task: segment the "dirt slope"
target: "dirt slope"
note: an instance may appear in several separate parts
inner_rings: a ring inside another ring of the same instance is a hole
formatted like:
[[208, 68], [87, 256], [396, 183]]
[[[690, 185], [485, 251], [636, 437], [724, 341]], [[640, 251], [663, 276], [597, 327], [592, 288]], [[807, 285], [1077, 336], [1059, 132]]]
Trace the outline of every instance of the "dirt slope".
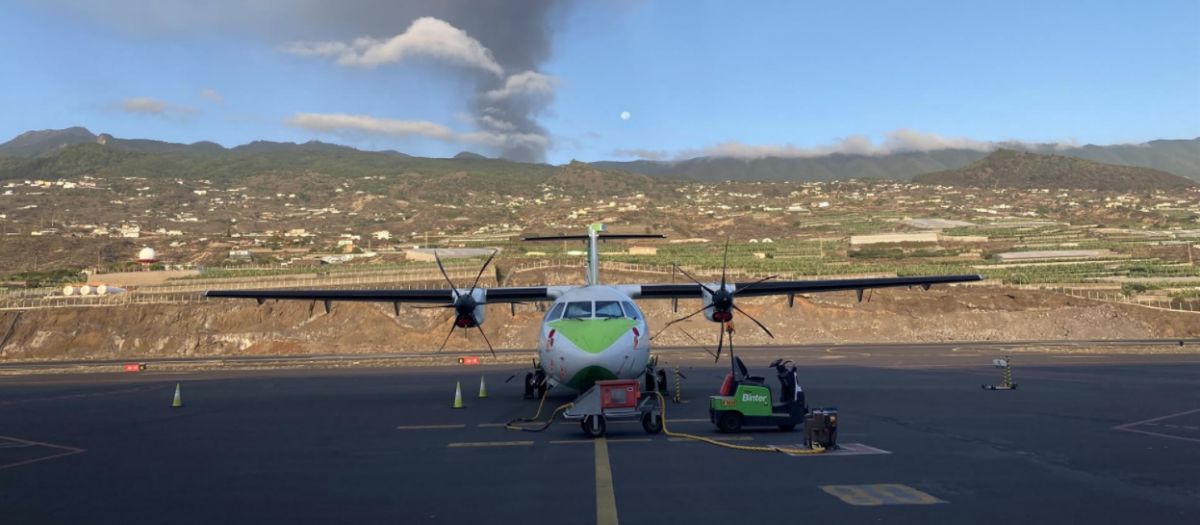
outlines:
[[[30, 310], [23, 314], [0, 353], [5, 360], [86, 359], [220, 355], [362, 353], [422, 351], [435, 350], [450, 327], [445, 311], [404, 309], [400, 318], [393, 316], [390, 305], [337, 303], [328, 315], [320, 305], [304, 302], [269, 302], [259, 307], [254, 301], [212, 301], [194, 305]], [[1200, 315], [1089, 301], [1045, 292], [1018, 292], [979, 288], [936, 288], [932, 291], [888, 290], [869, 294], [869, 301], [856, 303], [853, 292], [826, 294], [809, 298], [799, 297], [791, 310], [782, 297], [739, 302], [743, 309], [757, 317], [776, 334], [776, 343], [996, 340], [1038, 340], [1200, 337]], [[511, 318], [507, 306], [490, 306], [484, 329], [496, 348], [534, 348], [541, 312], [526, 304]], [[678, 314], [672, 313], [669, 301], [643, 302], [653, 329], [700, 307], [698, 301], [681, 301]], [[485, 348], [477, 331], [458, 330], [448, 343], [447, 352], [477, 351]], [[706, 344], [716, 340], [716, 326], [697, 317], [677, 326]], [[771, 341], [747, 320], [736, 323], [738, 344], [765, 344]], [[655, 341], [662, 345], [694, 345], [681, 329], [672, 328]], [[6, 328], [15, 312], [0, 313], [0, 327]]]

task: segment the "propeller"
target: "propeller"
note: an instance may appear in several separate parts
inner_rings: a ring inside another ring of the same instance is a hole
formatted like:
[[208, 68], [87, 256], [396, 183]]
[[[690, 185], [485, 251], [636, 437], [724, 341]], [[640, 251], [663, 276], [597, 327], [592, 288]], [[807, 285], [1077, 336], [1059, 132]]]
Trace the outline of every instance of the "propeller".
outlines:
[[444, 348], [456, 328], [478, 328], [494, 358], [496, 354], [494, 349], [474, 316], [474, 312], [480, 303], [475, 298], [474, 293], [483, 274], [498, 252], [496, 249], [489, 257], [478, 273], [468, 293], [462, 294], [454, 283], [448, 276], [436, 251], [434, 253], [438, 268], [450, 287], [454, 297], [452, 304], [434, 306], [425, 308], [454, 308], [455, 318], [438, 352]]
[[[732, 322], [734, 311], [748, 318], [770, 337], [775, 337], [763, 324], [736, 305], [734, 301], [736, 296], [764, 282], [775, 278], [777, 276], [769, 276], [738, 289], [731, 291], [727, 288], [727, 268], [729, 240], [727, 239], [724, 250], [721, 278], [719, 285], [715, 289], [693, 277], [677, 265], [673, 264], [674, 268], [690, 280], [702, 288], [712, 300], [706, 306], [692, 313], [667, 323], [654, 337], [656, 337], [670, 327], [706, 311], [711, 310], [709, 316], [713, 322], [721, 324], [717, 349], [714, 359], [719, 360], [724, 345], [725, 335], [727, 328], [726, 323]], [[730, 347], [732, 353], [732, 330], [730, 330]]]

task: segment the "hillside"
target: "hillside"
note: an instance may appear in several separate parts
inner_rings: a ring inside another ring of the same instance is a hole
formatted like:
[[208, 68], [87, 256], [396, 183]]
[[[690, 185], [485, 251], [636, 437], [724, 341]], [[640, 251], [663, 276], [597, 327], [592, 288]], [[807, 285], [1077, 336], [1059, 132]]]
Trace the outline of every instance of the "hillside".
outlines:
[[[526, 164], [474, 155], [461, 155], [451, 159], [412, 157], [394, 152], [367, 152], [341, 146], [305, 144], [280, 147], [279, 143], [254, 143], [252, 148], [203, 153], [203, 143], [180, 145], [150, 141], [129, 141], [109, 138], [105, 144], [95, 143], [69, 145], [35, 158], [0, 157], [0, 179], [33, 179], [52, 180], [90, 176], [113, 179], [135, 177], [151, 180], [172, 180], [209, 181], [228, 184], [251, 184], [263, 188], [286, 189], [294, 193], [302, 188], [287, 188], [288, 180], [306, 180], [310, 174], [349, 180], [388, 176], [389, 183], [372, 183], [381, 191], [440, 203], [461, 204], [465, 193], [484, 191], [502, 195], [535, 197], [541, 194], [540, 186], [548, 184], [568, 195], [609, 197], [624, 193], [662, 194], [671, 190], [677, 182], [616, 170], [598, 170], [587, 164], [575, 162], [562, 167], [539, 164]], [[131, 143], [157, 150], [150, 152], [127, 148]]]
[[[168, 156], [147, 166], [148, 158], [120, 167], [139, 171], [138, 176], [149, 176], [161, 169], [187, 173], [202, 169], [216, 169], [215, 177], [244, 175], [248, 171], [310, 169], [364, 176], [392, 173], [409, 169], [451, 171], [458, 167], [466, 169], [543, 170], [548, 166], [518, 163], [465, 151], [448, 160], [414, 157], [392, 150], [373, 152], [317, 141], [301, 143], [257, 141], [231, 148], [207, 141], [185, 144], [145, 139], [121, 139], [108, 134], [95, 135], [83, 127], [27, 132], [0, 146], [0, 178], [6, 168], [45, 170], [45, 164], [16, 162], [13, 158], [31, 159], [58, 154], [75, 145], [100, 144], [106, 149]], [[590, 165], [599, 170], [618, 170], [652, 176], [708, 182], [735, 181], [790, 181], [805, 182], [873, 178], [908, 180], [915, 176], [960, 168], [983, 159], [989, 152], [967, 149], [948, 149], [923, 152], [904, 152], [878, 156], [837, 154], [799, 158], [772, 157], [753, 159], [726, 157], [702, 157], [678, 161], [596, 161]], [[1087, 146], [1064, 148], [1054, 145], [1009, 145], [1010, 149], [1084, 159], [1111, 164], [1150, 168], [1200, 181], [1200, 138], [1189, 140], [1159, 140], [1137, 145]], [[70, 154], [82, 163], [73, 165], [81, 170], [87, 162], [77, 152]], [[324, 163], [329, 160], [348, 163], [343, 169]], [[53, 172], [38, 171], [30, 176], [51, 177]]]
[[393, 152], [370, 152], [332, 145], [316, 146], [311, 143], [290, 148], [278, 149], [259, 145], [251, 150], [224, 150], [215, 153], [203, 154], [157, 144], [158, 152], [148, 152], [122, 147], [132, 141], [122, 141], [115, 147], [93, 143], [67, 146], [36, 158], [0, 157], [0, 179], [33, 178], [54, 180], [58, 178], [82, 175], [223, 180], [233, 180], [269, 172], [314, 172], [341, 177], [357, 177], [412, 173], [424, 175], [438, 175], [465, 171], [491, 175], [550, 174], [555, 168], [548, 165], [514, 163], [498, 159], [442, 159], [411, 157]]
[[602, 171], [589, 164], [575, 161], [557, 170], [549, 180], [550, 184], [577, 191], [581, 190], [588, 194], [602, 199], [610, 196], [627, 195], [633, 193], [641, 193], [646, 194], [652, 191], [660, 182], [645, 175], [616, 170], [608, 170]]
[[[807, 182], [857, 178], [883, 178], [907, 180], [917, 175], [963, 167], [987, 156], [989, 152], [966, 149], [946, 149], [926, 152], [907, 152], [875, 156], [835, 154], [817, 157], [744, 159], [729, 157], [702, 157], [679, 161], [600, 161], [591, 163], [600, 169], [618, 169], [651, 175], [684, 177], [703, 182], [738, 181], [788, 181]], [[1189, 140], [1159, 140], [1137, 145], [1087, 146], [1063, 148], [1053, 145], [1009, 145], [1014, 148], [1036, 153], [1051, 154], [1113, 164], [1157, 169], [1200, 181], [1200, 138]]]
[[0, 144], [0, 156], [34, 157], [57, 150], [68, 145], [95, 142], [98, 137], [85, 128], [81, 127], [72, 127], [59, 130], [46, 130], [28, 131], [3, 144]]
[[1162, 190], [1180, 189], [1196, 186], [1191, 180], [1155, 169], [1115, 165], [1056, 155], [1047, 155], [1004, 149], [1000, 149], [980, 160], [965, 167], [917, 176], [913, 180], [922, 184], [995, 188], [1010, 187], [1024, 189], [1038, 188], [1059, 189], [1080, 189], [1109, 191]]

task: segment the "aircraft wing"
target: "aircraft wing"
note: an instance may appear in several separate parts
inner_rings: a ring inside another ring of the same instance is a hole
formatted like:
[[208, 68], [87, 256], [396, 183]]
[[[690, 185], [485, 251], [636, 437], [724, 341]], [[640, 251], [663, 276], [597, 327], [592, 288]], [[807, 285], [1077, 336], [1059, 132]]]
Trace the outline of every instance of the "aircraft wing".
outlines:
[[[733, 283], [733, 291], [740, 297], [752, 296], [785, 295], [851, 290], [861, 291], [866, 289], [920, 286], [926, 288], [933, 285], [983, 281], [982, 275], [952, 275], [946, 276], [847, 279], [791, 281], [779, 281], [769, 280], [756, 283]], [[686, 284], [656, 284], [617, 286], [632, 297], [643, 299], [685, 299], [702, 297], [702, 288], [693, 282]]]
[[[346, 301], [439, 304], [454, 304], [455, 292], [451, 288], [415, 290], [404, 289], [396, 290], [215, 290], [203, 292], [206, 297], [256, 299], [261, 303], [266, 300], [300, 300], [334, 302]], [[511, 303], [545, 301], [553, 300], [572, 287], [568, 286], [555, 286], [553, 287], [511, 287], [481, 288], [485, 303]], [[469, 290], [461, 289], [459, 294], [465, 294]]]

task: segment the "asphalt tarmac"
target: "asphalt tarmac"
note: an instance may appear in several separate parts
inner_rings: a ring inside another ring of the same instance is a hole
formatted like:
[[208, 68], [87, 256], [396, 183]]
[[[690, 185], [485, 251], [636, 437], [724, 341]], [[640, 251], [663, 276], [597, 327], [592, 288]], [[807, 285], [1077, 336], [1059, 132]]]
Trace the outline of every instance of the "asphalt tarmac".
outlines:
[[[802, 456], [733, 450], [643, 432], [639, 424], [612, 424], [604, 441], [587, 440], [576, 423], [555, 424], [541, 434], [505, 430], [504, 421], [533, 415], [538, 403], [520, 399], [520, 381], [504, 382], [519, 366], [310, 370], [157, 372], [0, 377], [0, 515], [5, 523], [495, 523], [527, 522], [656, 524], [671, 523], [923, 522], [942, 523], [1198, 523], [1200, 510], [1200, 355], [1083, 355], [1067, 352], [1017, 356], [1013, 370], [1017, 391], [985, 391], [981, 383], [1000, 383], [1000, 371], [989, 365], [1004, 349], [950, 347], [905, 353], [903, 347], [857, 349], [841, 354], [814, 347], [777, 349], [799, 357], [801, 382], [812, 406], [838, 406], [843, 452]], [[738, 445], [787, 445], [802, 442], [801, 434], [772, 429], [722, 436], [707, 421], [707, 401], [728, 370], [727, 359], [715, 365], [690, 355], [682, 360], [684, 404], [667, 404], [667, 426], [673, 431], [725, 438]], [[745, 349], [746, 364], [775, 384], [766, 349]], [[552, 391], [545, 412], [575, 397], [567, 391]], [[451, 409], [456, 381], [462, 383], [466, 409]], [[176, 383], [180, 384], [184, 408], [169, 408]], [[486, 376], [489, 398], [477, 398], [480, 375]]]
[[[900, 359], [922, 357], [942, 357], [947, 352], [961, 352], [967, 350], [987, 351], [1027, 347], [1070, 349], [1075, 348], [1154, 347], [1200, 346], [1200, 339], [1104, 339], [1100, 340], [1052, 340], [889, 343], [864, 343], [738, 346], [750, 355], [768, 355], [778, 357], [786, 354], [793, 358], [817, 352], [859, 354], [895, 355]], [[133, 362], [153, 364], [199, 364], [217, 362], [250, 364], [273, 363], [301, 363], [313, 361], [349, 361], [403, 359], [418, 357], [445, 357], [448, 353], [436, 352], [405, 352], [400, 353], [350, 354], [264, 355], [181, 357], [153, 358], [32, 361], [27, 360], [0, 362], [0, 369], [44, 369], [68, 366], [84, 367], [120, 365]], [[715, 352], [715, 346], [708, 347], [654, 347], [655, 354], [669, 354], [681, 359], [692, 357], [701, 358], [705, 352]], [[494, 352], [499, 356], [532, 355], [531, 349], [501, 349]]]

